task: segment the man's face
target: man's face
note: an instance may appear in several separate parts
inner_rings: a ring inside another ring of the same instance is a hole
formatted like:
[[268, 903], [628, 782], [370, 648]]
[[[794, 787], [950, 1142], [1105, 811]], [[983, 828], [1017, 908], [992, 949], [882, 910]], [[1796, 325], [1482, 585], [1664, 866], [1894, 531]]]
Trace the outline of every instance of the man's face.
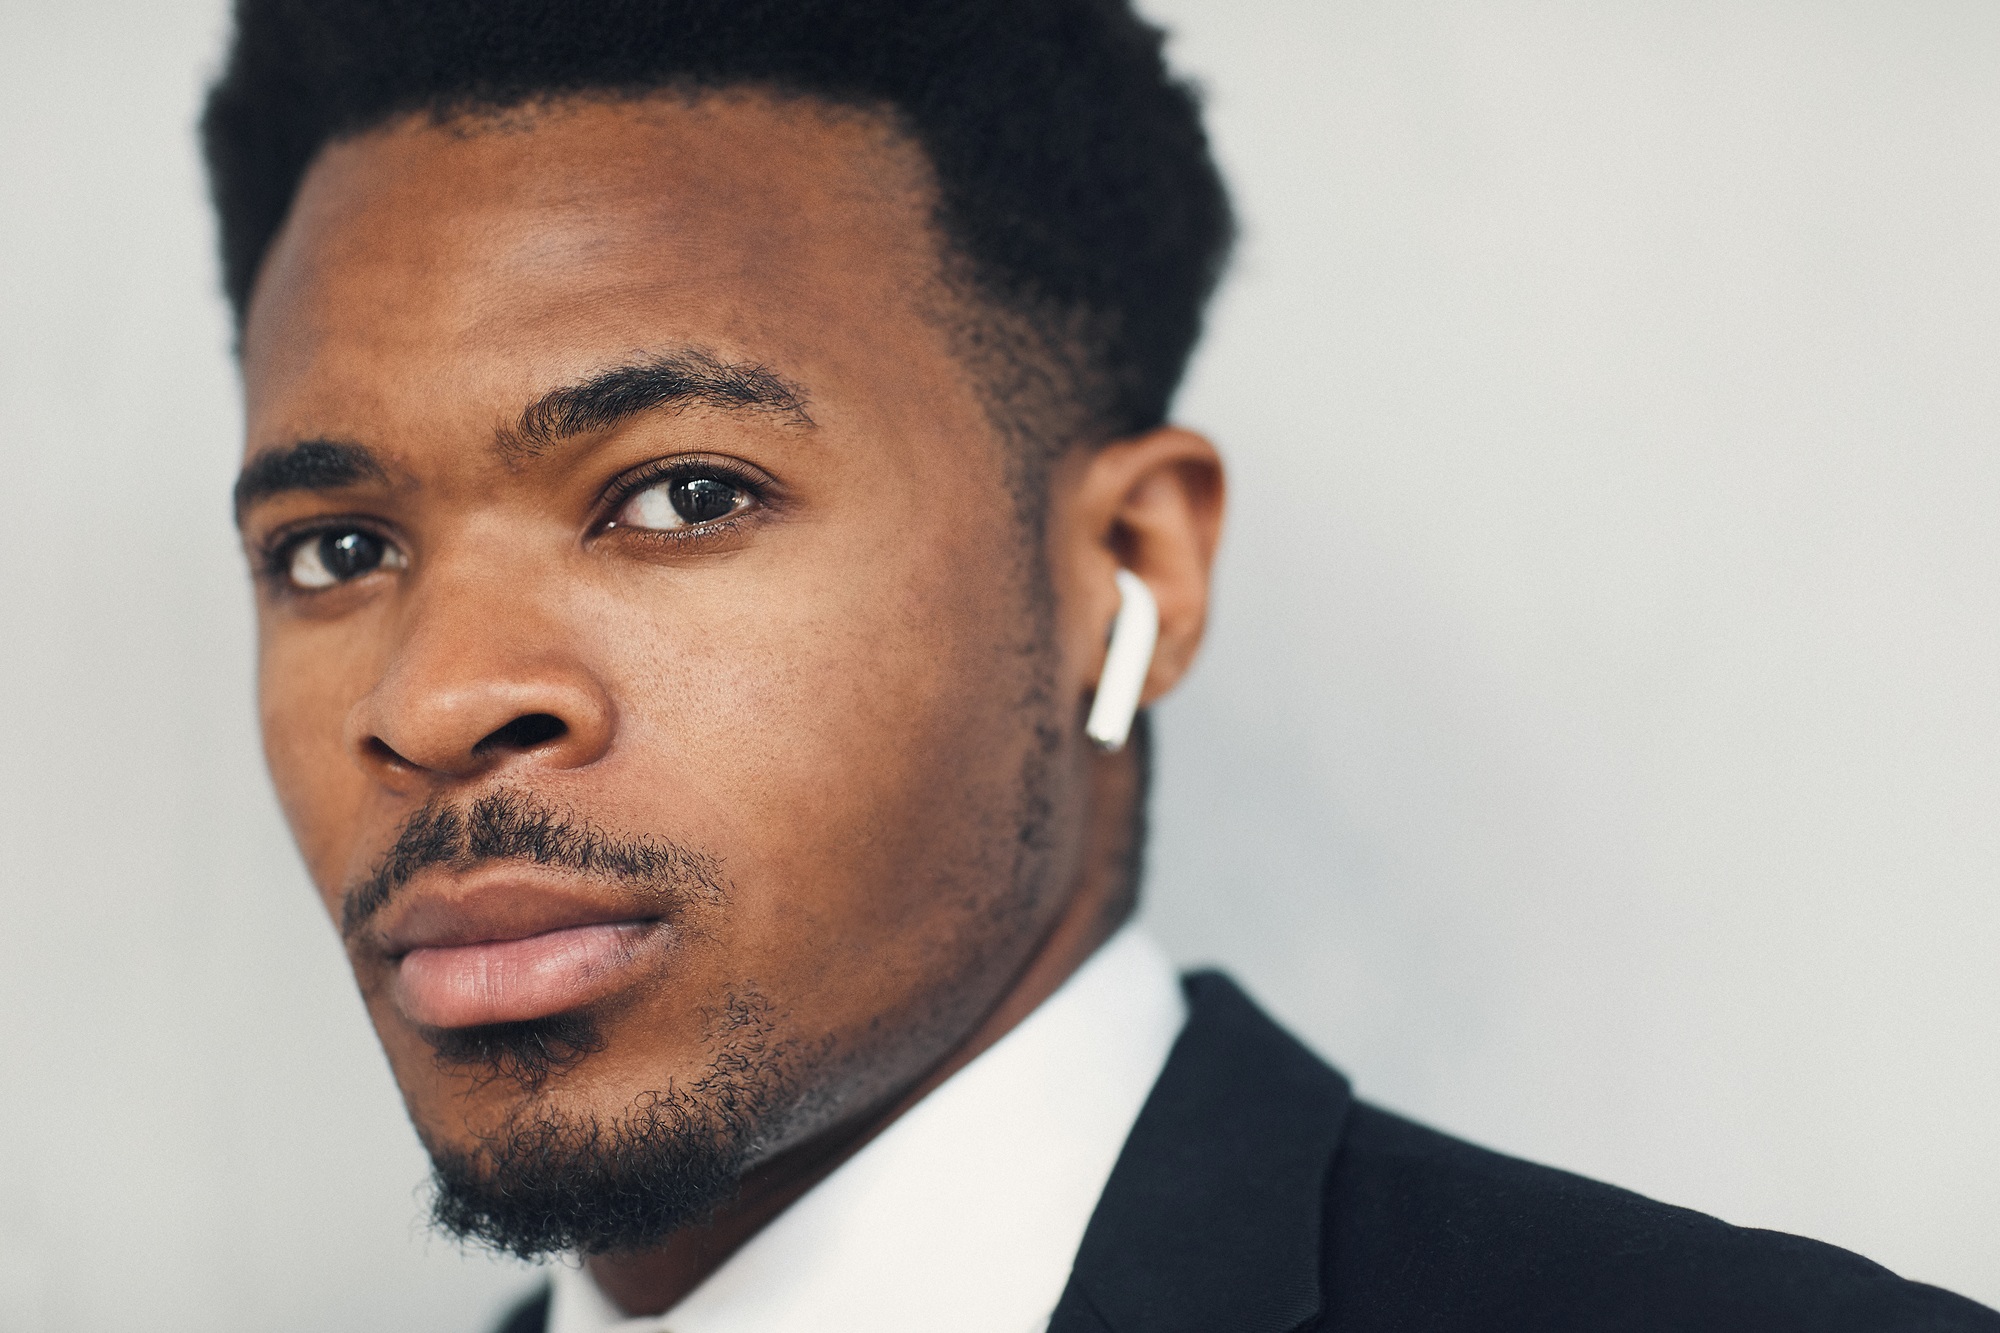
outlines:
[[468, 126], [409, 121], [328, 148], [313, 167], [260, 277], [247, 328], [248, 457], [242, 526], [258, 576], [261, 704], [268, 764], [314, 881], [344, 935], [359, 984], [417, 1126], [434, 1153], [484, 1171], [508, 1142], [550, 1159], [638, 1124], [767, 1156], [908, 1088], [994, 1003], [1059, 911], [1075, 871], [1088, 770], [1074, 718], [1085, 684], [1060, 651], [1046, 577], [1018, 513], [1013, 462], [953, 341], [958, 311], [941, 282], [922, 156], [871, 117], [748, 97], [575, 106]]

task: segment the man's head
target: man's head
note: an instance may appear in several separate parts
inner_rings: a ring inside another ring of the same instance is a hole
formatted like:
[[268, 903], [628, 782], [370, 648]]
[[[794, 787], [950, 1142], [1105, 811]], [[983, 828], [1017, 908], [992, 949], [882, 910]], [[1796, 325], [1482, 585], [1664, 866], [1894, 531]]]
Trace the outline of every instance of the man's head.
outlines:
[[237, 47], [205, 121], [231, 294], [241, 311], [248, 441], [237, 507], [259, 587], [261, 697], [267, 752], [284, 809], [348, 952], [415, 1123], [438, 1164], [444, 1221], [520, 1251], [641, 1247], [726, 1197], [747, 1171], [866, 1121], [935, 1073], [1052, 958], [1086, 948], [1130, 908], [1144, 757], [1097, 755], [1080, 732], [1124, 563], [1154, 586], [1164, 622], [1148, 699], [1179, 678], [1200, 637], [1221, 480], [1206, 443], [1161, 425], [1228, 239], [1227, 211], [1190, 98], [1164, 75], [1156, 36], [1118, 6], [1085, 0], [966, 3], [241, 3]]

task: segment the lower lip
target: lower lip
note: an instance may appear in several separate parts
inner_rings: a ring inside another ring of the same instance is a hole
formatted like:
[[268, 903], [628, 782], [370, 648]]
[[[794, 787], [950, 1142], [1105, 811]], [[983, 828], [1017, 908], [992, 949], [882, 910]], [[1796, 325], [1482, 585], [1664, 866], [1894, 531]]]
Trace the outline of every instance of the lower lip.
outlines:
[[626, 922], [565, 928], [514, 940], [411, 949], [399, 962], [394, 983], [395, 1005], [410, 1022], [425, 1027], [455, 1028], [524, 1021], [571, 1010], [601, 996], [613, 974], [632, 960], [635, 949], [650, 928], [648, 923]]

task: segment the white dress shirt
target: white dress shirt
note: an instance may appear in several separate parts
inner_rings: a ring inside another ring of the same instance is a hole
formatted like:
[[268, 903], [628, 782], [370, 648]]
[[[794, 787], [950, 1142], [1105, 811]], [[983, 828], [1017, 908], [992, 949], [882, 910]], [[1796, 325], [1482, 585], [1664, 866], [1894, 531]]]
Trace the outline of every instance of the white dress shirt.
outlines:
[[1127, 925], [1020, 1024], [933, 1091], [760, 1231], [673, 1309], [661, 1316], [625, 1319], [585, 1272], [570, 1265], [555, 1270], [547, 1333], [976, 1333], [1040, 1333], [1065, 1287], [1080, 1240], [1126, 1138], [1186, 1019], [1186, 1005], [1171, 965], [1147, 935]]

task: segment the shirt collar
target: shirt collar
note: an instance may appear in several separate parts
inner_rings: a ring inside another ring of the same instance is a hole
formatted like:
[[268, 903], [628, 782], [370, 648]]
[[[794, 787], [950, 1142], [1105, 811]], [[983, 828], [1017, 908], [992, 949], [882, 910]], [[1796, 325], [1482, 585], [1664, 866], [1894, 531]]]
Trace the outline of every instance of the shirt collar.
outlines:
[[666, 1316], [624, 1320], [584, 1272], [565, 1266], [554, 1275], [548, 1333], [933, 1333], [1038, 1333], [1054, 1310], [1105, 1184], [1187, 1017], [1186, 1002], [1166, 957], [1143, 932], [1127, 925], [1015, 1028], [918, 1103], [744, 1245]]

